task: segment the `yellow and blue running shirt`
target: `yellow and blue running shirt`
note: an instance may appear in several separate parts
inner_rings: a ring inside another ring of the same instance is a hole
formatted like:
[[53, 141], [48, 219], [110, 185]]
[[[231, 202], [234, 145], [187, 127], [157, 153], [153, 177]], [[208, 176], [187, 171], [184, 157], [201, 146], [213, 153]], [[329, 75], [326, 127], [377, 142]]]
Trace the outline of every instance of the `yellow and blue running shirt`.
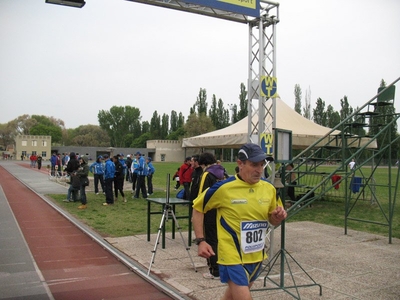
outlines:
[[200, 212], [204, 213], [212, 209], [217, 209], [218, 256], [218, 264], [225, 265], [245, 264], [259, 262], [265, 259], [264, 247], [269, 214], [277, 207], [276, 190], [274, 186], [265, 180], [261, 180], [255, 184], [248, 184], [236, 175], [217, 183], [200, 194], [194, 201], [193, 208]]

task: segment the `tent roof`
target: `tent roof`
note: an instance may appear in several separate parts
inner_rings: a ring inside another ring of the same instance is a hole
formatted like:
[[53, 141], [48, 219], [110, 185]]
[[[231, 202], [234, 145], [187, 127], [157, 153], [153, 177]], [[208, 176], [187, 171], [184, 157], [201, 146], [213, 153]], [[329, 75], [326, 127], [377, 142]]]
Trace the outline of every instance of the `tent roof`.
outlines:
[[[276, 98], [276, 126], [280, 129], [292, 131], [292, 147], [295, 149], [304, 149], [306, 148], [328, 134], [333, 129], [316, 124], [312, 121], [305, 118], [288, 106], [283, 100]], [[216, 148], [238, 148], [248, 141], [248, 117], [246, 117], [236, 123], [225, 128], [193, 137], [183, 139], [183, 147]], [[267, 115], [266, 124], [272, 123], [271, 117]], [[257, 121], [258, 115], [253, 117], [254, 124]], [[320, 146], [325, 145], [327, 141], [321, 141]], [[339, 134], [338, 130], [333, 134]], [[268, 107], [268, 101], [273, 101], [270, 98], [267, 102]]]

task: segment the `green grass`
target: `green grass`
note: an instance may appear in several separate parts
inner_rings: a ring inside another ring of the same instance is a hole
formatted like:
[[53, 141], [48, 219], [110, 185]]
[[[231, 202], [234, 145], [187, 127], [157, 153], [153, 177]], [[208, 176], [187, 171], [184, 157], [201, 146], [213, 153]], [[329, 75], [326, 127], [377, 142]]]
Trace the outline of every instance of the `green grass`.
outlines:
[[[125, 203], [119, 199], [113, 206], [103, 206], [102, 203], [106, 201], [103, 194], [96, 195], [92, 192], [87, 192], [87, 197], [88, 207], [84, 210], [77, 209], [80, 203], [68, 203], [61, 201], [66, 198], [65, 195], [49, 195], [57, 204], [103, 236], [117, 237], [144, 234], [147, 232], [147, 201], [144, 199], [132, 199], [130, 191], [126, 191], [127, 202]], [[161, 219], [161, 214], [155, 214], [151, 216], [151, 233], [157, 232]], [[188, 206], [176, 205], [176, 216], [183, 216], [188, 214]], [[185, 219], [179, 219], [178, 222], [184, 232], [188, 227], [188, 221]], [[161, 213], [162, 205], [152, 204], [151, 211], [158, 211]], [[155, 192], [151, 197], [165, 197], [165, 192]], [[171, 225], [167, 225], [167, 231], [170, 231]]]
[[[101, 206], [105, 199], [104, 195], [96, 195], [92, 192], [87, 192], [88, 206], [87, 210], [77, 210], [78, 203], [66, 203], [62, 201], [67, 195], [49, 195], [57, 204], [102, 235], [116, 237], [144, 234], [147, 232], [147, 201], [143, 199], [132, 199], [130, 190], [126, 190], [127, 203], [123, 203], [120, 198], [114, 206]], [[313, 202], [312, 207], [302, 208], [300, 212], [290, 217], [289, 222], [300, 221], [310, 221], [344, 228], [344, 215], [345, 211], [343, 198], [333, 197]], [[358, 200], [349, 217], [387, 224], [388, 212], [388, 188], [381, 186], [387, 184], [388, 179], [387, 168], [378, 168], [374, 177], [377, 184], [376, 193], [379, 199], [380, 206], [376, 204], [372, 205], [369, 200]], [[167, 172], [172, 176], [180, 164], [172, 163], [154, 163], [157, 172], [153, 178], [155, 190], [152, 197], [165, 197]], [[359, 221], [349, 221], [348, 228], [350, 229], [374, 233], [388, 237], [388, 227]], [[393, 220], [393, 237], [400, 238], [400, 221], [397, 211], [400, 207], [396, 204]], [[156, 234], [161, 218], [161, 214], [151, 215], [151, 232]], [[188, 215], [188, 206], [176, 205], [176, 216]], [[233, 174], [236, 163], [223, 163], [229, 174]], [[188, 229], [188, 220], [184, 219], [177, 220], [183, 231]], [[170, 194], [173, 198], [177, 194], [173, 189], [175, 182], [170, 181]], [[160, 205], [152, 204], [152, 211], [162, 210]], [[393, 169], [392, 181], [396, 180], [397, 169]], [[324, 172], [329, 172], [334, 167], [326, 166]], [[171, 231], [171, 224], [167, 224], [166, 230]], [[369, 171], [367, 167], [363, 172], [367, 176]], [[126, 189], [129, 183], [125, 182]]]

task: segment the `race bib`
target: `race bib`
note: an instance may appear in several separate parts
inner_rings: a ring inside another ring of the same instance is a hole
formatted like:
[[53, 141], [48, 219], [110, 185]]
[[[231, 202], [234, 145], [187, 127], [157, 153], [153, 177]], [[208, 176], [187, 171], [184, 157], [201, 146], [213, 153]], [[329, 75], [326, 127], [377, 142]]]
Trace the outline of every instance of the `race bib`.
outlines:
[[264, 249], [265, 243], [266, 231], [268, 227], [268, 221], [241, 221], [241, 245], [242, 251], [246, 254], [260, 251]]

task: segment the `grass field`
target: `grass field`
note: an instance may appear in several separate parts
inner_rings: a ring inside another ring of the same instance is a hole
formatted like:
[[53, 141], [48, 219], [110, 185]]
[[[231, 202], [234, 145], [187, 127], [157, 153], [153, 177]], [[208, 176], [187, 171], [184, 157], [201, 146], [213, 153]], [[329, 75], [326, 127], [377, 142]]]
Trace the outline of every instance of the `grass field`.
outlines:
[[[92, 192], [87, 192], [88, 206], [87, 210], [77, 210], [78, 203], [67, 203], [62, 201], [67, 195], [49, 195], [53, 200], [70, 213], [104, 236], [119, 237], [146, 233], [147, 227], [147, 201], [143, 199], [132, 199], [128, 181], [125, 183], [127, 204], [119, 200], [114, 206], [101, 206], [105, 199], [104, 195], [96, 195]], [[349, 221], [348, 225], [350, 229], [364, 231], [388, 236], [389, 206], [389, 191], [393, 197], [396, 191], [387, 189], [388, 177], [388, 171], [386, 167], [378, 168], [374, 176], [376, 187], [375, 193], [378, 199], [378, 203], [371, 204], [369, 197], [356, 203], [349, 217], [362, 219], [365, 221]], [[301, 221], [310, 221], [344, 228], [345, 212], [344, 198], [338, 197], [329, 197], [318, 201], [314, 201], [311, 207], [304, 208], [298, 213], [290, 217], [288, 222]], [[156, 171], [153, 181], [155, 189], [153, 197], [165, 197], [167, 174], [173, 175], [180, 164], [174, 163], [154, 163]], [[392, 225], [392, 236], [400, 239], [400, 219], [398, 215], [399, 204], [396, 202]], [[151, 232], [157, 232], [162, 215], [151, 215]], [[188, 206], [177, 205], [176, 215], [187, 215]], [[223, 163], [229, 174], [234, 174], [235, 163]], [[179, 224], [183, 230], [187, 230], [188, 223], [187, 219], [180, 219]], [[170, 181], [170, 194], [173, 198], [177, 194], [173, 189], [175, 182]], [[393, 168], [392, 173], [392, 184], [397, 178], [398, 168]], [[333, 170], [333, 166], [325, 166], [323, 171], [329, 173]], [[362, 170], [363, 176], [369, 176], [370, 169], [366, 168]], [[161, 205], [153, 205], [151, 210], [161, 209]], [[167, 224], [167, 231], [171, 229], [171, 225]], [[377, 225], [382, 222], [387, 225]]]

